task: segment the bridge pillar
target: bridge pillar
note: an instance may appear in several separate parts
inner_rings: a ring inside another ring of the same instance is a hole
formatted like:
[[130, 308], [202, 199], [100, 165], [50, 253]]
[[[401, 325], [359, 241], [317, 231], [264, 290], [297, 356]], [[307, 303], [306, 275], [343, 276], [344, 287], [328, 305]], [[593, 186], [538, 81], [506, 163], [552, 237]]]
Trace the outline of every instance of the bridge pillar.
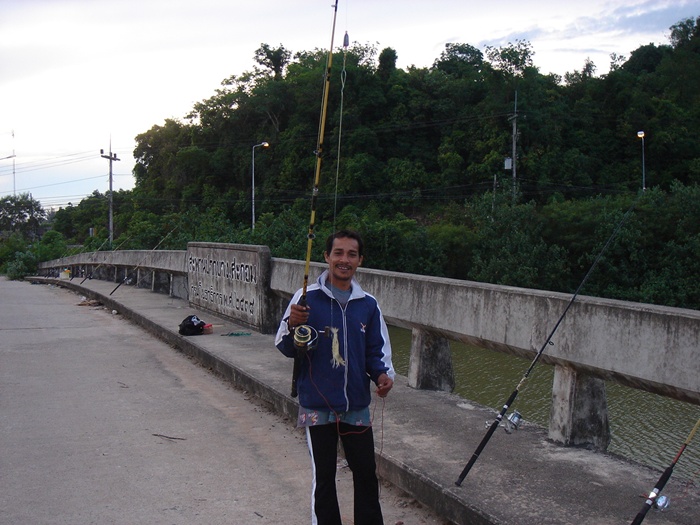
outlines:
[[610, 441], [610, 433], [606, 397], [605, 384], [603, 380], [586, 373], [577, 371], [568, 367], [555, 365], [552, 395], [552, 404], [548, 435], [550, 439], [568, 446], [589, 446], [602, 451], [606, 450]]
[[409, 386], [420, 389], [446, 391], [450, 392], [455, 388], [455, 383], [449, 341], [443, 337], [422, 329], [413, 328], [408, 374]]

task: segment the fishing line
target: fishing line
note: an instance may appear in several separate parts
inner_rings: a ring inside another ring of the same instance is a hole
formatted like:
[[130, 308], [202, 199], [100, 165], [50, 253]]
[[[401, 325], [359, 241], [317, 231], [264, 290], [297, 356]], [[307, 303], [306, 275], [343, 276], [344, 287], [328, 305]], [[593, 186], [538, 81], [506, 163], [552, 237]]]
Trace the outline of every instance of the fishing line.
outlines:
[[461, 473], [455, 484], [460, 486], [503, 419], [505, 414], [513, 403], [535, 367], [548, 345], [554, 345], [551, 340], [557, 330], [585, 284], [607, 249], [619, 232], [640, 199], [643, 193], [639, 193], [637, 197], [619, 222], [603, 247], [600, 251], [571, 298], [555, 325], [518, 384], [488, 429], [486, 434], [480, 443]]
[[370, 418], [369, 425], [359, 427], [363, 429], [359, 431], [351, 431], [343, 432], [340, 428], [341, 419], [338, 412], [332, 408], [331, 404], [316, 383], [313, 377], [312, 363], [309, 359], [309, 379], [319, 395], [321, 397], [331, 413], [335, 416], [335, 423], [337, 432], [339, 436], [344, 435], [348, 435], [363, 434], [369, 429], [374, 418], [374, 413], [376, 410], [376, 399], [375, 402], [375, 406], [372, 412], [372, 416]]
[[346, 62], [347, 64], [347, 55], [349, 44], [349, 36], [347, 30], [344, 36], [343, 47], [344, 51], [343, 66], [340, 77], [341, 79], [340, 106], [339, 118], [338, 141], [336, 163], [336, 173], [334, 199], [333, 226], [333, 232], [336, 228], [337, 208], [338, 198], [341, 149], [343, 125], [344, 105], [344, 94], [347, 77]]
[[700, 418], [696, 423], [670, 465], [666, 469], [661, 476], [647, 498], [643, 507], [631, 523], [631, 525], [637, 525], [641, 524], [649, 510], [655, 505], [663, 508], [663, 504], [667, 504], [667, 500], [663, 501], [659, 495], [670, 478], [676, 464], [685, 450], [692, 440], [696, 432], [700, 426]]

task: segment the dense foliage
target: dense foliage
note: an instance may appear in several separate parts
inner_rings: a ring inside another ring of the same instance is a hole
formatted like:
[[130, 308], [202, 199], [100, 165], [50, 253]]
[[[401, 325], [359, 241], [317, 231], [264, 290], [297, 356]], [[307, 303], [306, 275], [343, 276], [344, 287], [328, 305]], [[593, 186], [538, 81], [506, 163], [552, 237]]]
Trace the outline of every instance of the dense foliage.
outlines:
[[[582, 293], [700, 309], [700, 140], [700, 16], [673, 25], [669, 45], [643, 45], [628, 57], [611, 56], [610, 72], [598, 77], [592, 61], [562, 77], [541, 74], [533, 64], [534, 49], [525, 41], [483, 51], [466, 44], [448, 44], [431, 67], [398, 69], [396, 51], [357, 44], [334, 55], [316, 223], [318, 238], [341, 226], [360, 229], [367, 241], [365, 266], [567, 292], [574, 290], [627, 211], [634, 207]], [[137, 136], [134, 190], [114, 193], [116, 249], [184, 248], [189, 240], [265, 244], [276, 257], [304, 259], [318, 136], [320, 106], [327, 52], [319, 50], [297, 52], [264, 44], [255, 52], [253, 71], [228, 77], [210, 98], [197, 103], [183, 120], [168, 119]], [[87, 239], [89, 227], [106, 224], [106, 197], [97, 192], [80, 203], [56, 212], [52, 227], [72, 243], [91, 243], [93, 250], [105, 239], [104, 226], [94, 239]], [[504, 161], [515, 148], [516, 172], [504, 169]], [[251, 229], [252, 181], [255, 185], [256, 228]], [[322, 242], [315, 242], [315, 259], [321, 260]], [[270, 148], [255, 148], [265, 140]], [[642, 172], [648, 189], [642, 192]]]

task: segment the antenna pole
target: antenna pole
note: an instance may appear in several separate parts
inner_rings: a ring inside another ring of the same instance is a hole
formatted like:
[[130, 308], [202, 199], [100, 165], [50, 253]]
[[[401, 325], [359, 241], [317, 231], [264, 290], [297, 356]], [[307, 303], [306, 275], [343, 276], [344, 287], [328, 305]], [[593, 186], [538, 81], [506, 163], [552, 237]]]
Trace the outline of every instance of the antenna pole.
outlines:
[[14, 130], [12, 130], [13, 148], [12, 154], [13, 164], [13, 196], [16, 196], [16, 184], [15, 165], [15, 158], [16, 158], [14, 146], [14, 139], [15, 135], [14, 134]]

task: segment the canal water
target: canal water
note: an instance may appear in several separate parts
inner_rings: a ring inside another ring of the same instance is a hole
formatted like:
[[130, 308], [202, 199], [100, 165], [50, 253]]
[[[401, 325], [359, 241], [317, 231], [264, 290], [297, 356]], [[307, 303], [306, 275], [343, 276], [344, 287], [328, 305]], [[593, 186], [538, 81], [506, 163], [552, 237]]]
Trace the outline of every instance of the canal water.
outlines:
[[[613, 382], [606, 382], [609, 422], [611, 429], [611, 442], [607, 451], [663, 471], [670, 465], [700, 417], [700, 406], [682, 402], [619, 385]], [[456, 384], [454, 393], [499, 412], [533, 361], [457, 342], [450, 342]], [[520, 413], [525, 421], [547, 428], [551, 403], [553, 367], [539, 362], [533, 370], [512, 407]], [[696, 434], [674, 468], [673, 477], [693, 480], [696, 487], [700, 480], [700, 432]], [[395, 370], [399, 373], [407, 376], [410, 352], [411, 331], [389, 326]], [[473, 450], [465, 450], [465, 458], [472, 454]], [[516, 432], [511, 439], [518, 439]]]

